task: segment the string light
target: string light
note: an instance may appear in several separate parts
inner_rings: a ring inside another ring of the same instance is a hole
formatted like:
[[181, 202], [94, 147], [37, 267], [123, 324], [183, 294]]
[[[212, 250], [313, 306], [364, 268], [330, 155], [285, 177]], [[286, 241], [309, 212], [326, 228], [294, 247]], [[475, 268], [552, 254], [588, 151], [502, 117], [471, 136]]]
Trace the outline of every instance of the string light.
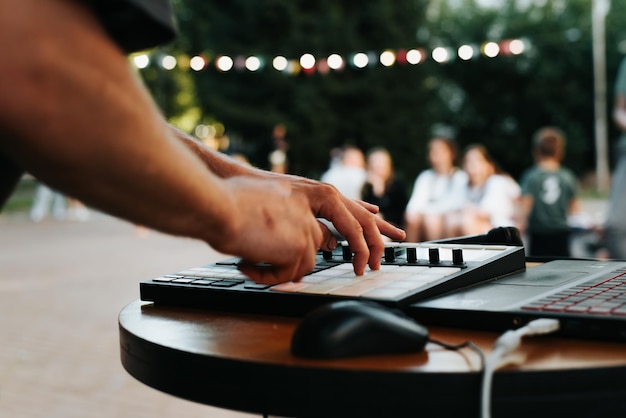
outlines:
[[308, 53], [301, 55], [299, 62], [301, 67], [305, 70], [310, 70], [314, 68], [316, 62], [315, 58], [312, 54]]
[[407, 62], [414, 65], [419, 64], [423, 59], [423, 54], [417, 49], [412, 49], [408, 51], [407, 50], [406, 58]]
[[518, 39], [514, 39], [509, 42], [509, 51], [514, 55], [518, 55], [522, 54], [525, 50], [525, 45], [523, 41]]
[[175, 68], [177, 64], [177, 62], [176, 58], [170, 55], [166, 55], [162, 57], [161, 61], [161, 65], [164, 69], [169, 70], [171, 70]]
[[352, 62], [355, 67], [359, 68], [363, 68], [367, 66], [369, 62], [369, 59], [366, 53], [360, 52], [361, 53], [356, 53], [353, 57]]
[[195, 71], [199, 71], [203, 70], [206, 66], [207, 62], [203, 57], [199, 56], [195, 56], [190, 59], [190, 68]]
[[147, 68], [150, 62], [150, 57], [146, 54], [141, 54], [134, 56], [133, 59], [134, 64], [138, 69], [142, 69]]
[[496, 57], [500, 52], [500, 48], [498, 44], [494, 42], [488, 42], [483, 45], [483, 52], [487, 57], [492, 58]]
[[463, 45], [458, 48], [457, 54], [462, 60], [467, 61], [471, 59], [475, 56], [475, 52], [473, 47], [469, 45]]
[[327, 62], [329, 67], [334, 70], [338, 70], [344, 67], [344, 61], [342, 57], [338, 54], [334, 53], [335, 54], [331, 54], [327, 59]]
[[234, 64], [234, 62], [232, 58], [228, 56], [221, 56], [217, 58], [216, 63], [216, 68], [219, 70], [224, 72], [229, 71], [233, 68]]
[[273, 59], [272, 64], [273, 68], [278, 71], [284, 71], [287, 69], [288, 65], [288, 60], [283, 56], [277, 56]]
[[396, 61], [396, 55], [393, 51], [389, 50], [384, 50], [380, 55], [380, 62], [383, 66], [388, 67], [392, 66]]
[[451, 57], [449, 52], [447, 48], [443, 47], [436, 47], [432, 52], [432, 56], [433, 60], [439, 63], [444, 63], [449, 61]]
[[257, 71], [261, 68], [262, 64], [262, 62], [259, 57], [253, 56], [249, 56], [245, 61], [245, 66], [248, 70], [253, 72]]
[[[343, 69], [347, 62], [355, 68], [361, 69], [378, 63], [385, 67], [408, 64], [415, 65], [422, 63], [429, 57], [428, 53], [422, 48], [406, 49], [386, 49], [379, 53], [371, 51], [354, 53], [347, 59], [337, 53], [332, 53], [326, 58], [317, 58], [312, 54], [306, 53], [297, 59], [289, 59], [283, 55], [278, 55], [268, 60], [262, 56], [256, 55], [231, 57], [227, 55], [219, 55], [214, 60], [215, 68], [221, 72], [227, 72], [231, 70], [257, 72], [263, 70], [265, 62], [271, 62], [271, 69], [291, 75], [296, 75], [302, 71], [308, 74], [316, 71], [321, 74]], [[430, 52], [430, 56], [434, 62], [444, 64], [457, 57], [463, 61], [469, 61], [483, 55], [489, 58], [494, 58], [500, 55], [520, 55], [528, 50], [528, 42], [520, 39], [510, 39], [497, 42], [491, 41], [483, 43], [480, 48], [474, 45], [465, 44], [460, 46], [455, 50], [445, 46], [436, 47]], [[182, 56], [178, 58], [171, 55], [158, 55], [157, 64], [165, 70], [172, 70], [177, 67], [198, 72], [206, 69], [210, 61], [204, 54], [191, 57]], [[131, 56], [131, 61], [137, 69], [146, 69], [151, 63], [151, 58], [149, 54], [141, 53]]]

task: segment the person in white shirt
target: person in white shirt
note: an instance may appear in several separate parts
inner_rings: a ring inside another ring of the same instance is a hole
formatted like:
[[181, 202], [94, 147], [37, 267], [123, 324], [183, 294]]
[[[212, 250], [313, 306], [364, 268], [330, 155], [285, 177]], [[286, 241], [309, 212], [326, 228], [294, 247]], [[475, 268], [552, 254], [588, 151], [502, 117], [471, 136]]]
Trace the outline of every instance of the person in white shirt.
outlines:
[[331, 167], [321, 176], [320, 180], [325, 183], [328, 183], [336, 187], [342, 195], [350, 199], [361, 200], [363, 187], [367, 179], [367, 174], [364, 153], [358, 147], [351, 145], [347, 145], [341, 150], [340, 161], [336, 164], [331, 164]]
[[457, 150], [456, 144], [454, 140], [442, 137], [435, 137], [429, 141], [428, 150], [428, 157], [431, 168], [425, 170], [418, 175], [414, 184], [413, 190], [405, 211], [405, 223], [408, 242], [417, 242], [439, 239], [447, 237], [446, 224], [447, 214], [460, 209], [465, 199], [467, 180], [467, 175], [455, 165]]
[[468, 176], [467, 192], [466, 196], [467, 200], [462, 210], [450, 215], [447, 222], [449, 234], [457, 236], [483, 234], [496, 227], [517, 226], [516, 215], [521, 195], [521, 188], [513, 178], [499, 169], [495, 161], [483, 145], [475, 144], [467, 147], [463, 160], [463, 168]]

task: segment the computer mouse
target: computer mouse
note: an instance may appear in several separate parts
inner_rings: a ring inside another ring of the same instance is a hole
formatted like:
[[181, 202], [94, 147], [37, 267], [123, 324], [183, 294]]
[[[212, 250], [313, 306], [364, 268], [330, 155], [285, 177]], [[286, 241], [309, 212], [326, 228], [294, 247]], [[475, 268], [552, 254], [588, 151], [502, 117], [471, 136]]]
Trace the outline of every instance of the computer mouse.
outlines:
[[423, 350], [429, 338], [429, 333], [427, 329], [399, 310], [389, 308], [378, 303], [367, 301], [348, 300], [328, 303], [307, 314], [296, 327], [291, 340], [291, 351], [294, 356], [313, 358], [336, 358], [380, 354], [409, 353]]

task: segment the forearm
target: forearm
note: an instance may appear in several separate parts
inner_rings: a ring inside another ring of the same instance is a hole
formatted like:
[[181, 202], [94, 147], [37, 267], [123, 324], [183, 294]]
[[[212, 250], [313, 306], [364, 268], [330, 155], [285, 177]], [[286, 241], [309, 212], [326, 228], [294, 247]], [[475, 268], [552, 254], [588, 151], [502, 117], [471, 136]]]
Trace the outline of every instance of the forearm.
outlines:
[[300, 176], [278, 173], [260, 169], [250, 165], [242, 163], [224, 154], [214, 150], [204, 145], [188, 134], [174, 127], [171, 127], [173, 134], [189, 149], [202, 160], [205, 165], [216, 175], [224, 179], [236, 176], [243, 176], [252, 177], [260, 179], [277, 179], [289, 181], [294, 188], [303, 191], [309, 195], [308, 191], [310, 188], [329, 187], [331, 186], [322, 186], [319, 181]]
[[190, 150], [198, 157], [202, 160], [205, 165], [210, 168], [213, 173], [222, 178], [226, 178], [243, 175], [247, 176], [264, 177], [269, 175], [268, 172], [258, 169], [235, 160], [224, 154], [214, 150], [206, 146], [188, 134], [170, 125], [171, 133], [177, 138]]
[[[141, 84], [129, 69], [126, 58], [108, 39], [88, 12], [71, 3], [45, 1], [21, 0], [13, 2], [14, 9], [9, 13], [3, 5], [0, 11], [3, 37], [21, 32], [23, 41], [19, 45], [13, 40], [2, 38], [2, 45], [12, 45], [0, 66], [0, 80], [12, 80], [0, 89], [0, 123], [2, 152], [18, 165], [55, 187], [111, 214], [174, 234], [193, 236], [211, 241], [210, 233], [219, 233], [230, 213], [222, 182], [208, 171], [201, 161], [175, 139]], [[11, 26], [14, 13], [27, 15], [17, 20], [30, 23], [22, 27]]]

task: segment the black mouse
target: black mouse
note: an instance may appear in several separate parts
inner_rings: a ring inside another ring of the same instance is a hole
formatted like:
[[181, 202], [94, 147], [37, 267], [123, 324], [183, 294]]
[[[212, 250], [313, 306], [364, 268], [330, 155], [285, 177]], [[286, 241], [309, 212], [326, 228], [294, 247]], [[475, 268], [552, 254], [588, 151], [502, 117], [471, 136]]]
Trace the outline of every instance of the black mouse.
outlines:
[[428, 330], [400, 311], [386, 307], [378, 303], [366, 301], [349, 300], [329, 303], [318, 308], [306, 315], [295, 329], [291, 342], [291, 353], [296, 356], [312, 358], [335, 358], [379, 354], [408, 353], [422, 351], [429, 338]]

